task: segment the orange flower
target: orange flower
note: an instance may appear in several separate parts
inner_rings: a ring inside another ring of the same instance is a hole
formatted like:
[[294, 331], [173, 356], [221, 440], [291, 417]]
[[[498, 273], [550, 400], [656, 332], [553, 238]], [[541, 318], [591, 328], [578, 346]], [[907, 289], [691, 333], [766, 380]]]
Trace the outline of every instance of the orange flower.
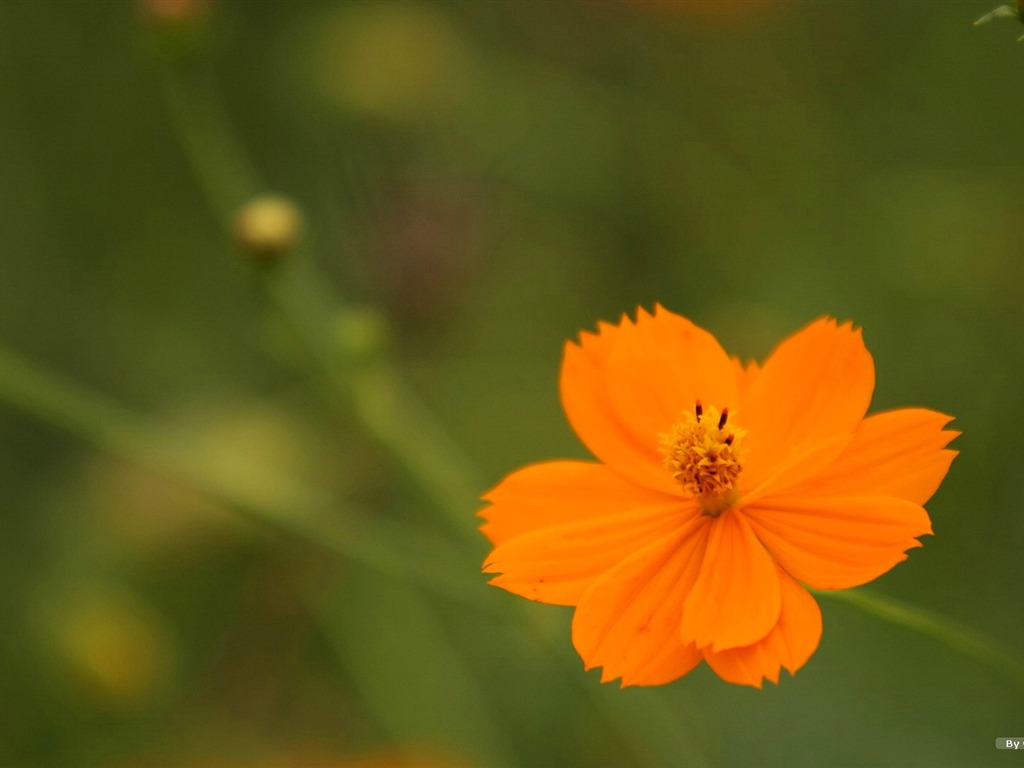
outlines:
[[795, 674], [817, 647], [823, 627], [819, 607], [807, 589], [842, 589], [864, 584], [889, 570], [932, 529], [923, 505], [942, 481], [956, 452], [944, 448], [958, 433], [944, 430], [951, 417], [925, 409], [901, 409], [865, 417], [874, 385], [874, 364], [858, 330], [825, 317], [782, 342], [761, 368], [729, 357], [711, 334], [657, 305], [653, 315], [640, 308], [635, 322], [624, 316], [618, 325], [604, 324], [565, 346], [561, 377], [561, 399], [572, 427], [599, 461], [549, 461], [516, 470], [486, 495], [483, 531], [495, 546], [483, 566], [493, 584], [532, 600], [575, 607], [571, 638], [587, 668], [603, 667], [602, 682], [620, 678], [623, 686], [665, 684], [689, 672], [703, 659], [726, 681], [760, 687], [765, 676], [777, 684], [781, 666]]

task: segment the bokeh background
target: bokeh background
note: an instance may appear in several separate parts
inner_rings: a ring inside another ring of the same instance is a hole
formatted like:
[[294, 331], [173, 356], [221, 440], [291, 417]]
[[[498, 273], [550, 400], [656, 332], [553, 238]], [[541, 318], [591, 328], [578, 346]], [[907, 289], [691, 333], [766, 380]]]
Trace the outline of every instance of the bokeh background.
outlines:
[[862, 324], [879, 373], [873, 409], [918, 404], [956, 415], [961, 454], [930, 507], [936, 534], [874, 588], [966, 625], [1024, 656], [1024, 410], [1020, 383], [1024, 374], [1024, 48], [1014, 19], [971, 28], [995, 0], [862, 2], [588, 0], [40, 2], [0, 1], [0, 344], [148, 419], [179, 456], [235, 481], [288, 516], [297, 483], [327, 497], [327, 523], [351, 506], [397, 541], [417, 530], [415, 549], [465, 591], [448, 595], [341, 553], [285, 521], [283, 531], [68, 433], [67, 425], [0, 400], [0, 766], [76, 768], [314, 768], [412, 766], [987, 766], [1014, 760], [993, 739], [1024, 734], [1021, 682], [923, 636], [827, 600], [823, 643], [804, 670], [760, 691], [727, 685], [704, 668], [662, 689], [619, 689], [584, 671], [568, 640], [569, 609], [533, 605], [483, 584], [484, 539], [472, 536], [474, 498], [441, 511], [401, 460], [402, 413], [390, 440], [296, 364], [295, 341], [268, 310], [251, 263], [233, 249], [228, 214], [255, 192], [285, 193], [303, 210], [302, 285], [329, 309], [310, 330], [328, 345], [371, 346], [473, 464], [473, 494], [529, 461], [586, 455], [560, 413], [556, 378], [564, 339], [657, 301], [711, 329], [732, 352], [757, 359], [806, 322], [825, 313]]

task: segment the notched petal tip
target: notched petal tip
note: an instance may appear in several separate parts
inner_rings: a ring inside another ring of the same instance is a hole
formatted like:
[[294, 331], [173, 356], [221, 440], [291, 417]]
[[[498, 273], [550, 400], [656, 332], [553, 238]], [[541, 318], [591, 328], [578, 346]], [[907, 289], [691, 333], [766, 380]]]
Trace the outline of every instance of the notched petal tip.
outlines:
[[563, 345], [563, 356], [571, 350], [593, 351], [595, 345], [599, 344], [620, 327], [624, 325], [633, 325], [625, 313], [620, 318], [618, 324], [598, 319], [594, 330], [581, 329], [574, 338], [567, 339]]
[[655, 302], [653, 312], [649, 314], [655, 319], [661, 320], [667, 317], [682, 319], [686, 319], [681, 315], [668, 309], [659, 302]]

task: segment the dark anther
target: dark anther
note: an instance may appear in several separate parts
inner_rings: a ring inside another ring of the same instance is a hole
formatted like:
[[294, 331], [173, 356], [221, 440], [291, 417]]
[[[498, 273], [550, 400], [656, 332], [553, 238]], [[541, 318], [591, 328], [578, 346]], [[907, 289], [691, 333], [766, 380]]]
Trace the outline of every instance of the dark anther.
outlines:
[[729, 434], [725, 439], [724, 442], [727, 445], [732, 445], [732, 444], [734, 440], [734, 435]]
[[697, 421], [699, 422], [701, 418], [703, 411], [702, 405], [698, 400], [695, 405], [695, 412]]
[[723, 408], [718, 424], [718, 429], [722, 429], [726, 423], [728, 418], [728, 408]]

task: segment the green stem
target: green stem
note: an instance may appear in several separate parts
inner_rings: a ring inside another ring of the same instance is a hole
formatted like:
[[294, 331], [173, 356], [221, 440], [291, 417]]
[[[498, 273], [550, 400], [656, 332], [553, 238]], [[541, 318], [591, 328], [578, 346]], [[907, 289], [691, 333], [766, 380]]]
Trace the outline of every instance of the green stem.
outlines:
[[234, 214], [242, 204], [265, 189], [257, 171], [250, 163], [231, 127], [222, 102], [216, 95], [216, 88], [210, 73], [199, 66], [194, 67], [187, 85], [182, 82], [182, 74], [165, 63], [161, 73], [161, 85], [170, 120], [184, 150], [185, 157], [208, 203], [226, 229], [230, 227]]
[[482, 484], [476, 477], [475, 469], [441, 424], [404, 382], [399, 372], [383, 355], [379, 341], [364, 342], [345, 338], [345, 331], [332, 334], [331, 330], [359, 325], [359, 310], [344, 307], [335, 297], [323, 296], [310, 277], [296, 270], [261, 269], [259, 275], [266, 296], [301, 348], [314, 376], [324, 384], [332, 404], [344, 414], [354, 413], [365, 432], [385, 448], [412, 477], [444, 518], [450, 530], [466, 541], [477, 545], [482, 541], [476, 531], [472, 511], [480, 505], [479, 496]]
[[164, 435], [168, 432], [144, 420], [101, 395], [61, 379], [0, 346], [0, 399], [47, 423], [75, 435], [98, 448], [190, 488], [262, 524], [310, 542], [349, 559], [408, 582], [425, 585], [445, 595], [484, 610], [495, 610], [482, 583], [444, 568], [443, 562], [458, 562], [455, 558], [438, 557], [446, 543], [400, 527], [383, 525], [350, 508], [340, 510], [318, 492], [291, 478], [281, 478], [275, 483], [280, 491], [268, 495], [265, 484], [254, 484], [245, 473], [226, 474], [198, 458], [192, 458], [190, 447]]
[[986, 666], [1006, 674], [1018, 685], [1024, 687], [1024, 663], [1015, 655], [976, 631], [935, 613], [899, 600], [861, 589], [834, 591], [815, 591], [816, 595], [848, 604], [876, 617], [926, 636]]
[[[354, 412], [367, 433], [387, 450], [409, 472], [445, 518], [448, 527], [466, 541], [478, 541], [471, 510], [478, 506], [482, 483], [477, 481], [471, 464], [422, 402], [412, 393], [394, 367], [377, 355], [352, 355], [328, 333], [330, 327], [345, 326], [350, 316], [358, 313], [327, 292], [322, 282], [284, 264], [285, 269], [260, 267], [257, 274], [266, 295], [295, 338], [314, 374], [330, 392], [331, 404], [346, 413]], [[185, 87], [178, 72], [169, 68], [164, 71], [164, 92], [173, 125], [206, 199], [227, 231], [237, 207], [263, 188], [234, 131], [209, 76], [204, 70], [196, 87]]]
[[384, 362], [354, 373], [351, 381], [353, 404], [366, 429], [395, 456], [433, 501], [454, 532], [479, 544], [482, 540], [477, 532], [473, 511], [482, 505], [479, 499], [482, 484], [475, 481], [475, 472], [442, 426], [408, 388], [394, 369]]

